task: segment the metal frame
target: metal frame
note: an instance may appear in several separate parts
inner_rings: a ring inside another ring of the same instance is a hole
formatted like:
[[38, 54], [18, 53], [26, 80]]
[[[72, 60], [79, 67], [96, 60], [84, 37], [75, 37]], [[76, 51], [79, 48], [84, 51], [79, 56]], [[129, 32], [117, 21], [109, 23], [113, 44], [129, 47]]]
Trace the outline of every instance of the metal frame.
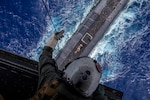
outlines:
[[88, 33], [87, 33], [82, 37], [81, 41], [86, 44], [89, 44], [85, 42], [84, 39], [87, 35], [91, 38], [90, 39], [91, 41], [93, 37]]

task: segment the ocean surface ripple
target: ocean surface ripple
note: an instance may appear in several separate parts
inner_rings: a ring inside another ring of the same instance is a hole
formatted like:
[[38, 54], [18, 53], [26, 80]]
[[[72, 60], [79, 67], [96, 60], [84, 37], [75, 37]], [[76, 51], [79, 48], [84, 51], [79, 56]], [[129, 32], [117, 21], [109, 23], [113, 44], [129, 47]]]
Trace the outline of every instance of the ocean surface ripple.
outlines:
[[150, 5], [149, 7], [150, 1], [146, 0], [130, 0], [130, 1], [127, 6], [120, 14], [113, 23], [104, 37], [97, 45], [93, 50], [90, 55], [92, 57], [96, 59], [102, 64], [103, 68], [103, 72], [101, 82], [102, 83], [108, 86], [115, 88], [124, 92], [123, 100], [148, 100], [150, 97]]

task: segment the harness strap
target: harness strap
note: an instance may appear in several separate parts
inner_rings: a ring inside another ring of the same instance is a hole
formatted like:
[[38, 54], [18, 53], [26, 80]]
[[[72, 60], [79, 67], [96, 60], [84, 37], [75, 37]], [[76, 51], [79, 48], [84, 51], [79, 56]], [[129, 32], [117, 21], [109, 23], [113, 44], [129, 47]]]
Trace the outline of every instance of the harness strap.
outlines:
[[42, 85], [41, 89], [39, 89], [36, 93], [30, 100], [54, 100], [52, 99], [57, 93], [58, 88], [57, 88], [60, 82], [57, 80], [52, 80], [54, 81], [49, 81], [45, 82], [43, 86]]
[[0, 94], [0, 100], [4, 100], [3, 96]]

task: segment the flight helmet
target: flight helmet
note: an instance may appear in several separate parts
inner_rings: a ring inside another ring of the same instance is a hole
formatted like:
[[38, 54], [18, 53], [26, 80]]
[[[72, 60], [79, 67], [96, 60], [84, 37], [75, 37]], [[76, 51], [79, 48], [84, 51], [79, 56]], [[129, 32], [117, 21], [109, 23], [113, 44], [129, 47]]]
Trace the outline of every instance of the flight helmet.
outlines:
[[101, 65], [91, 58], [87, 57], [82, 57], [80, 58], [79, 58], [75, 60], [67, 65], [65, 71], [64, 69], [64, 74], [63, 76], [64, 78], [67, 82], [68, 83], [74, 87], [80, 94], [86, 97], [87, 97], [91, 96], [94, 91], [95, 91], [98, 86], [102, 71]]

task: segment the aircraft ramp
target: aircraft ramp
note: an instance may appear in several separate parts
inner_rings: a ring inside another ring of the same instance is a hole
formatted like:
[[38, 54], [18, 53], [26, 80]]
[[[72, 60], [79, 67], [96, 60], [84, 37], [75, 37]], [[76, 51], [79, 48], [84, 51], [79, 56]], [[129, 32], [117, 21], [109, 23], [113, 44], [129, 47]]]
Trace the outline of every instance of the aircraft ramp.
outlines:
[[[4, 99], [7, 100], [27, 100], [34, 95], [37, 89], [38, 79], [38, 62], [23, 57], [6, 51], [0, 49], [0, 94], [3, 95]], [[107, 100], [122, 100], [123, 92], [117, 90], [106, 86], [101, 84], [99, 85], [104, 88], [105, 92], [105, 95], [108, 96], [109, 99]]]

